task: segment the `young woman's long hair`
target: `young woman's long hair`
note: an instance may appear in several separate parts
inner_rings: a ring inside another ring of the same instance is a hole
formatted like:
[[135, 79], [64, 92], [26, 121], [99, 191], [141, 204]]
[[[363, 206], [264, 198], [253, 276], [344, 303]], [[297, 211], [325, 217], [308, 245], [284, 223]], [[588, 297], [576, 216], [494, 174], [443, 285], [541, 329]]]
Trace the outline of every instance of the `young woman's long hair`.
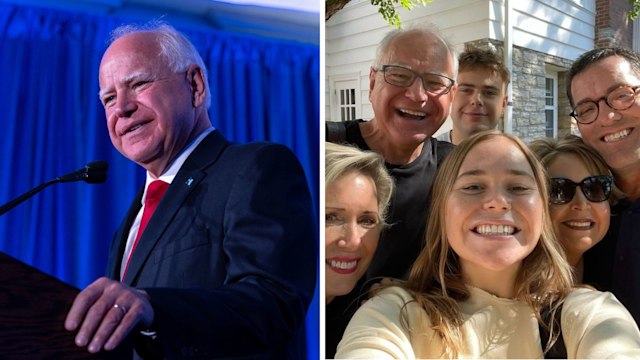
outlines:
[[[496, 137], [504, 137], [510, 140], [522, 151], [533, 171], [543, 204], [542, 229], [540, 238], [535, 248], [524, 260], [515, 283], [515, 299], [528, 304], [540, 322], [550, 330], [550, 339], [545, 350], [549, 349], [558, 337], [557, 329], [551, 326], [560, 316], [557, 309], [571, 289], [573, 284], [570, 266], [566, 260], [559, 244], [555, 238], [547, 204], [548, 200], [547, 183], [544, 169], [535, 156], [519, 138], [493, 130], [477, 134], [458, 145], [448, 156], [439, 169], [432, 192], [433, 196], [431, 210], [423, 249], [412, 268], [406, 287], [414, 296], [415, 300], [426, 312], [430, 319], [432, 328], [442, 338], [445, 351], [443, 355], [451, 358], [456, 357], [465, 349], [461, 328], [463, 323], [458, 303], [469, 298], [469, 292], [462, 277], [459, 259], [450, 246], [445, 229], [445, 211], [448, 199], [462, 164], [470, 150], [483, 142]], [[542, 308], [549, 308], [551, 313], [550, 321], [543, 321], [540, 315]], [[403, 311], [402, 318], [404, 325], [408, 327], [407, 313]]]

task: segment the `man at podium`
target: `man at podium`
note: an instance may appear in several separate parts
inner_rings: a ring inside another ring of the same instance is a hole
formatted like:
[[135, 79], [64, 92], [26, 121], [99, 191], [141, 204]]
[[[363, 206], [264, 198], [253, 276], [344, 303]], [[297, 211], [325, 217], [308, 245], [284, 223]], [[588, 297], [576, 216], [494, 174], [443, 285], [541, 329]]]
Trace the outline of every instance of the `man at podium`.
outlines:
[[100, 98], [105, 110], [109, 134], [114, 147], [127, 158], [146, 169], [146, 182], [131, 206], [111, 245], [106, 276], [97, 280], [78, 294], [66, 318], [65, 328], [76, 333], [74, 343], [92, 353], [130, 346], [133, 358], [239, 357], [248, 358], [304, 358], [304, 324], [306, 311], [313, 295], [315, 280], [317, 237], [311, 200], [304, 173], [293, 153], [284, 146], [268, 143], [236, 144], [228, 142], [212, 125], [207, 110], [211, 102], [206, 69], [198, 52], [184, 36], [165, 23], [155, 22], [142, 27], [124, 26], [113, 31], [113, 40], [104, 54], [99, 67]]

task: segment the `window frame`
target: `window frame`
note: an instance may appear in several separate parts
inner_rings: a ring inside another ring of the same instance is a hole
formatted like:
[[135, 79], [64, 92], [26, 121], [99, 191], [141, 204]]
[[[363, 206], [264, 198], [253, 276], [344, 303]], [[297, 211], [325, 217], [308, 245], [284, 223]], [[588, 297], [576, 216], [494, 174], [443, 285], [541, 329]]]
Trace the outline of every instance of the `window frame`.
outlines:
[[[333, 77], [330, 79], [331, 89], [330, 88], [331, 100], [330, 104], [331, 110], [331, 121], [343, 121], [359, 119], [362, 117], [362, 106], [361, 99], [360, 78], [359, 74], [349, 74]], [[342, 103], [340, 93], [342, 91], [346, 91], [352, 94], [353, 103]], [[342, 112], [344, 108], [353, 109], [352, 117], [342, 118]]]
[[[545, 100], [544, 108], [545, 120], [544, 118], [545, 132], [545, 136], [548, 137], [557, 138], [558, 134], [558, 72], [546, 68], [545, 75], [544, 100]], [[553, 92], [551, 97], [547, 95], [547, 86], [548, 80], [552, 80], [552, 88]], [[552, 112], [552, 125], [550, 129], [547, 120], [547, 114], [548, 110]], [[547, 99], [551, 99], [553, 103], [551, 105], [547, 105]], [[549, 130], [551, 130], [551, 134], [549, 134]]]

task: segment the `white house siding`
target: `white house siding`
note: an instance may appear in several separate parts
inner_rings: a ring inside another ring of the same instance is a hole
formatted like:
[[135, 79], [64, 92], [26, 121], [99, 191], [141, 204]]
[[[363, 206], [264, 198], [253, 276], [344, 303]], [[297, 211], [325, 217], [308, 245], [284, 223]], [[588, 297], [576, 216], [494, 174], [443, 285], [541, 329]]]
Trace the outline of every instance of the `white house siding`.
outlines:
[[[544, 72], [550, 68], [557, 70], [560, 80], [564, 70], [579, 54], [594, 48], [595, 0], [511, 0], [512, 12], [514, 55], [521, 57], [514, 61], [513, 75], [514, 79], [514, 114], [513, 131], [527, 140], [544, 133], [544, 89]], [[336, 120], [334, 113], [336, 98], [334, 92], [334, 81], [349, 78], [356, 78], [358, 85], [359, 117], [367, 119], [373, 116], [368, 96], [368, 81], [369, 69], [374, 59], [377, 45], [387, 32], [392, 29], [377, 12], [377, 8], [371, 5], [369, 0], [353, 0], [326, 22], [326, 69], [325, 120]], [[434, 0], [425, 6], [417, 6], [410, 12], [400, 8], [399, 12], [404, 25], [408, 27], [418, 23], [431, 23], [440, 29], [460, 52], [468, 42], [481, 47], [491, 46], [501, 52], [504, 39], [504, 21], [505, 17], [504, 0]], [[559, 127], [568, 128], [570, 122], [564, 96], [564, 88], [558, 87], [559, 101], [559, 123]], [[520, 98], [516, 84], [527, 88]], [[439, 132], [450, 129], [449, 119]]]
[[[573, 60], [586, 51], [593, 49], [595, 36], [595, 0], [551, 0], [525, 1], [511, 0], [514, 16], [513, 41], [514, 45], [544, 53], [568, 59]], [[502, 40], [502, 37], [496, 39]]]
[[[334, 86], [334, 81], [355, 78], [359, 85], [357, 97], [360, 105], [360, 110], [367, 113], [358, 112], [360, 117], [369, 118], [371, 112], [370, 105], [367, 99], [368, 95], [368, 71], [374, 57], [377, 44], [384, 35], [390, 29], [368, 0], [353, 0], [326, 22], [325, 35], [325, 65], [326, 69], [325, 76], [325, 119], [335, 118], [336, 97]], [[363, 98], [366, 102], [366, 106], [364, 106]]]

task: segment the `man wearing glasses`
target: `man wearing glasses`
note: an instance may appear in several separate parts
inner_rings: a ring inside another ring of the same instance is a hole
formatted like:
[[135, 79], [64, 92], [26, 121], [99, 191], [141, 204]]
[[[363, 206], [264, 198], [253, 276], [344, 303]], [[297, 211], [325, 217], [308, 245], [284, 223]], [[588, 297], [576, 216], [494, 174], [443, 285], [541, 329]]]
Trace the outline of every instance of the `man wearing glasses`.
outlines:
[[120, 153], [146, 170], [146, 180], [113, 239], [107, 263], [107, 276], [96, 280], [77, 295], [65, 320], [64, 328], [75, 333], [75, 343], [93, 353], [116, 350], [117, 359], [230, 359], [302, 359], [305, 355], [304, 320], [315, 286], [315, 227], [312, 203], [304, 173], [293, 153], [284, 146], [266, 143], [240, 144], [230, 143], [213, 126], [207, 110], [212, 102], [204, 62], [193, 44], [173, 27], [159, 20], [139, 26], [134, 24], [117, 27], [99, 65], [100, 99], [103, 105], [111, 142]]
[[585, 282], [596, 286], [603, 290], [612, 291], [629, 310], [636, 321], [640, 323], [640, 134], [640, 106], [637, 101], [640, 90], [640, 55], [624, 48], [603, 48], [589, 51], [578, 58], [570, 69], [567, 80], [567, 93], [573, 109], [571, 116], [575, 118], [584, 141], [595, 149], [603, 156], [615, 177], [616, 184], [627, 196], [612, 209], [611, 225], [607, 234], [603, 241], [585, 253]]
[[[439, 164], [452, 147], [451, 143], [439, 142], [431, 137], [442, 125], [449, 113], [452, 100], [456, 90], [457, 58], [452, 46], [435, 30], [430, 28], [414, 28], [406, 30], [395, 30], [386, 35], [378, 47], [376, 57], [369, 74], [370, 90], [369, 98], [373, 109], [373, 118], [368, 121], [360, 120], [337, 123], [327, 123], [327, 137], [330, 142], [353, 144], [361, 149], [375, 151], [383, 156], [387, 167], [396, 182], [396, 187], [390, 205], [388, 222], [390, 226], [383, 231], [378, 247], [365, 278], [383, 277], [406, 278], [407, 273], [422, 247], [431, 187]], [[356, 287], [350, 296], [343, 296], [341, 301], [333, 301], [327, 309], [327, 334], [343, 332], [333, 330], [345, 327], [354, 308], [344, 310], [360, 292], [360, 285]], [[327, 338], [327, 357], [331, 356], [339, 339]], [[333, 271], [327, 264], [326, 271]]]

